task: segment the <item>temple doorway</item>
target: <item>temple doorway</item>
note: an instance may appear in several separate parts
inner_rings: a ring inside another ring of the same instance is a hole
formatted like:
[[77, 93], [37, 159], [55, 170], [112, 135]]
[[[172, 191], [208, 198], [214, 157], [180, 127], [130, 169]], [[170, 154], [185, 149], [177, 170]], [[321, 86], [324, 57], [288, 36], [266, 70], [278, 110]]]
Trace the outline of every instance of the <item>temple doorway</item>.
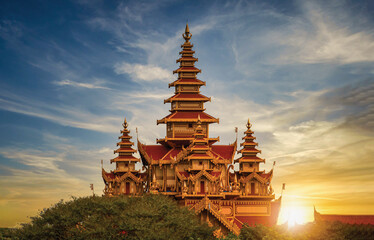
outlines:
[[205, 181], [201, 181], [200, 184], [200, 192], [201, 194], [205, 194]]
[[126, 182], [126, 194], [130, 194], [130, 182]]

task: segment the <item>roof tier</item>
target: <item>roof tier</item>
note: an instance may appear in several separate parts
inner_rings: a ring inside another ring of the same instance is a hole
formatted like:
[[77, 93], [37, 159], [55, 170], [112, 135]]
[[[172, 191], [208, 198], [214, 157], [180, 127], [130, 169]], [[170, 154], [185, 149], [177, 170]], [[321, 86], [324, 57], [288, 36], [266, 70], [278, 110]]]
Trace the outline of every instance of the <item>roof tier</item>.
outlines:
[[200, 101], [204, 102], [211, 101], [211, 98], [198, 93], [178, 93], [173, 96], [165, 100], [164, 99], [164, 103], [169, 103], [177, 101]]
[[183, 72], [188, 73], [192, 72], [193, 73], [201, 73], [201, 70], [193, 66], [189, 67], [182, 66], [176, 70], [173, 71], [173, 73], [178, 73]]
[[[158, 164], [161, 162], [170, 163], [174, 162], [174, 158], [184, 149], [181, 147], [169, 147], [169, 145], [146, 145], [139, 142], [138, 143], [139, 152], [145, 165]], [[228, 162], [232, 162], [235, 154], [236, 148], [236, 142], [229, 145], [210, 145], [212, 143], [209, 143], [209, 151], [208, 149], [207, 153], [209, 157], [214, 156], [216, 159], [221, 160]], [[189, 150], [191, 151], [193, 149], [192, 146]]]
[[202, 86], [207, 84], [205, 82], [195, 78], [180, 78], [178, 79], [173, 82], [169, 84], [169, 87], [172, 87], [178, 85], [189, 85]]
[[157, 121], [157, 124], [171, 122], [189, 122], [193, 123], [198, 121], [198, 117], [200, 116], [201, 123], [202, 122], [216, 123], [215, 122], [219, 123], [219, 119], [215, 118], [208, 114], [204, 112], [200, 111], [185, 111], [181, 112], [177, 111], [177, 112], [172, 113], [162, 119]]
[[[176, 60], [176, 63], [186, 61], [190, 61], [197, 62], [198, 60], [198, 58], [186, 56], [183, 56]], [[183, 47], [183, 45], [180, 46]]]

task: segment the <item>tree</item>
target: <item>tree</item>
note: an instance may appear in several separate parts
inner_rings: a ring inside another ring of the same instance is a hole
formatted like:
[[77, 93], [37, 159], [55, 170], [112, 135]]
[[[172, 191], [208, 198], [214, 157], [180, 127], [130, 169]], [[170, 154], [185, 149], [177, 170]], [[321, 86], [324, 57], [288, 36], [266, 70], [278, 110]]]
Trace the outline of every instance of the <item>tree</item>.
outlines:
[[101, 197], [94, 197], [74, 198], [70, 201], [66, 202], [61, 201], [51, 207], [40, 212], [38, 216], [31, 218], [31, 222], [27, 224], [23, 224], [22, 228], [16, 230], [14, 238], [23, 239], [127, 239], [131, 240], [140, 239], [184, 239], [188, 240], [193, 239], [214, 239], [213, 234], [214, 229], [205, 224], [200, 224], [198, 219], [194, 213], [183, 207], [179, 207], [175, 201], [165, 196], [153, 195], [146, 195], [142, 197], [117, 197], [113, 198]]

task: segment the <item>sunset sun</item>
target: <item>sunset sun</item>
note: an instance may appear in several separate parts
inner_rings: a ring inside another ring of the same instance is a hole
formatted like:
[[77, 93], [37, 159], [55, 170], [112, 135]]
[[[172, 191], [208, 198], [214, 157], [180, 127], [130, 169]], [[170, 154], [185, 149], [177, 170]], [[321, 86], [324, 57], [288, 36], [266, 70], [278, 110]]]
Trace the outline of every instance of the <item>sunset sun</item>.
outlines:
[[287, 219], [288, 227], [293, 227], [296, 225], [298, 225], [306, 223], [309, 220], [306, 218], [306, 214], [305, 209], [304, 209], [301, 207], [290, 207], [286, 210], [287, 214]]

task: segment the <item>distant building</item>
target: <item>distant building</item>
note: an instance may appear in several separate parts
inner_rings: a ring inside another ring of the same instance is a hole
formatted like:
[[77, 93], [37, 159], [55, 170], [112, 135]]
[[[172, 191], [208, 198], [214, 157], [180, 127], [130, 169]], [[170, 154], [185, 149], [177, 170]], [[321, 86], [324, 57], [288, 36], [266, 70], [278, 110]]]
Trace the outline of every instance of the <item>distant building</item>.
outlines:
[[[212, 99], [200, 94], [200, 87], [207, 84], [195, 77], [202, 71], [194, 66], [198, 59], [194, 57], [193, 46], [190, 41], [192, 35], [187, 24], [183, 37], [185, 41], [181, 46], [180, 58], [176, 61], [181, 65], [174, 73], [178, 75], [178, 79], [168, 85], [175, 88], [175, 95], [163, 101], [171, 104], [170, 114], [158, 121], [157, 124], [166, 124], [166, 137], [157, 140], [157, 145], [145, 145], [138, 140], [137, 146], [143, 166], [144, 172], [135, 171], [135, 163], [140, 160], [132, 156], [135, 151], [132, 147], [126, 120], [116, 152], [120, 155], [110, 161], [116, 163], [116, 170], [109, 173], [103, 169], [102, 175], [105, 183], [104, 193], [108, 196], [123, 195], [139, 195], [145, 193], [161, 194], [171, 196], [177, 200], [180, 205], [186, 206], [200, 215], [202, 220], [219, 227], [215, 235], [226, 234], [230, 231], [238, 235], [241, 227], [245, 223], [250, 225], [261, 224], [270, 226], [276, 224], [280, 208], [281, 198], [276, 200], [271, 185], [273, 169], [269, 172], [260, 169], [260, 164], [266, 161], [256, 155], [261, 152], [257, 147], [249, 119], [239, 152], [240, 158], [233, 160], [237, 149], [237, 141], [228, 145], [216, 145], [220, 137], [213, 138], [209, 136], [209, 125], [213, 123], [219, 123], [219, 119], [205, 113], [204, 103]], [[234, 171], [233, 163], [239, 163], [239, 171]]]
[[349, 224], [367, 224], [374, 225], [374, 215], [345, 215], [327, 214], [323, 214], [319, 213], [314, 207], [314, 216], [315, 222], [339, 222]]

